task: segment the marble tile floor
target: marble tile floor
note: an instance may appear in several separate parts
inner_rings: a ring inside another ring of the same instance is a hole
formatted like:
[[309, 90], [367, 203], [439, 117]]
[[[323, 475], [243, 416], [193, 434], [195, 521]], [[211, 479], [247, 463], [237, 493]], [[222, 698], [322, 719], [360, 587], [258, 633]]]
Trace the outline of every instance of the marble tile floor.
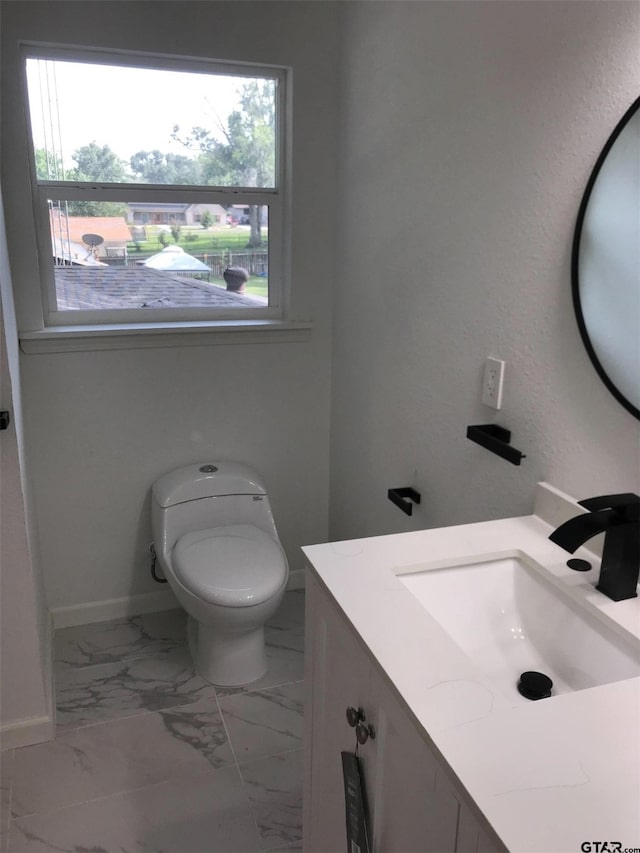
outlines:
[[214, 688], [194, 674], [186, 644], [186, 616], [177, 610], [59, 630], [56, 635], [57, 740], [3, 752], [0, 758], [0, 853], [231, 853], [235, 851], [299, 853], [302, 849], [302, 764], [304, 592], [288, 591], [279, 610], [266, 628], [269, 671], [264, 678], [244, 688]]

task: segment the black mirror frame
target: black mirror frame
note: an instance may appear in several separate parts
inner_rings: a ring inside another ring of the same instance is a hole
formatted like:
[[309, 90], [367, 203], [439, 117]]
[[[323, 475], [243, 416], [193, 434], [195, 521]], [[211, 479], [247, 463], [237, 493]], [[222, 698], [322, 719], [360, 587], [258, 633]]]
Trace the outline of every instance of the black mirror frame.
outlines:
[[640, 107], [640, 96], [631, 105], [620, 120], [609, 138], [598, 158], [588, 181], [579, 210], [574, 233], [571, 262], [571, 273], [573, 305], [580, 334], [588, 354], [596, 371], [607, 388], [619, 403], [636, 418], [640, 420], [640, 410], [627, 399], [614, 384], [604, 369], [596, 354], [588, 334], [580, 302], [579, 283], [579, 254], [582, 229], [587, 206], [596, 180], [611, 148], [632, 117]]

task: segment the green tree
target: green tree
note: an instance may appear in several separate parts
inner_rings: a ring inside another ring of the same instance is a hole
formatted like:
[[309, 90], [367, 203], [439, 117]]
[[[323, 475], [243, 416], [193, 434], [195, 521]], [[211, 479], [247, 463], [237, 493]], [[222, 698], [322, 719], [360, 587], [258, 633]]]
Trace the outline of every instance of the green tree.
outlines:
[[213, 221], [213, 216], [210, 211], [205, 209], [201, 215], [200, 223], [203, 229], [208, 229], [212, 225]]
[[[93, 142], [76, 150], [72, 156], [77, 166], [67, 173], [66, 179], [70, 181], [110, 183], [125, 183], [128, 179], [126, 164], [108, 145], [101, 146]], [[69, 201], [69, 214], [75, 216], [113, 216], [124, 215], [126, 211], [126, 204], [114, 202], [90, 201]]]
[[99, 146], [95, 141], [83, 146], [75, 151], [72, 156], [77, 168], [70, 170], [68, 180], [79, 181], [113, 183], [122, 183], [127, 181], [127, 164], [107, 145]]
[[[257, 187], [275, 186], [275, 83], [267, 80], [251, 80], [241, 85], [239, 107], [230, 114], [225, 123], [220, 123], [221, 139], [214, 137], [210, 131], [201, 127], [193, 127], [185, 139], [181, 139], [179, 125], [173, 128], [173, 138], [180, 141], [192, 150], [200, 151], [203, 179], [207, 185]], [[250, 238], [247, 247], [258, 247], [263, 245], [261, 230], [261, 211], [259, 205], [252, 205], [249, 210], [250, 224]]]
[[50, 152], [45, 148], [36, 148], [34, 152], [35, 158], [36, 173], [39, 180], [64, 180], [63, 166], [61, 158], [54, 153]]
[[153, 151], [137, 151], [130, 159], [130, 166], [135, 182], [155, 184], [173, 184], [196, 185], [201, 183], [200, 165], [198, 159], [170, 153], [164, 154], [155, 148]]

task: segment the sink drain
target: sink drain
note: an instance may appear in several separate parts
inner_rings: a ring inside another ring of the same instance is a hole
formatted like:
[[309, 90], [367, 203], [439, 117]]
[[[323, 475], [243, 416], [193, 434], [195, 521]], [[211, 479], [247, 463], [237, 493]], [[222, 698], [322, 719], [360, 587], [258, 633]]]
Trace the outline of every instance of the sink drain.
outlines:
[[575, 571], [585, 572], [591, 570], [591, 563], [585, 560], [574, 558], [567, 561], [567, 566]]
[[521, 695], [530, 700], [537, 700], [550, 697], [553, 684], [552, 680], [547, 676], [542, 673], [534, 671], [528, 671], [521, 674], [517, 688]]

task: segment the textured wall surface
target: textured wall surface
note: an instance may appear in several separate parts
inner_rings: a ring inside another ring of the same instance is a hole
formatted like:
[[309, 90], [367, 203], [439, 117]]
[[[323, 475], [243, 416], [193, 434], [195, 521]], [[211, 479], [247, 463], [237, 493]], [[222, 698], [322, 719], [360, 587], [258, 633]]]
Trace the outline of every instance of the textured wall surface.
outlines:
[[[640, 4], [632, 3], [553, 2], [393, 3], [349, 4], [341, 80], [342, 90], [339, 273], [335, 296], [332, 433], [331, 538], [341, 538], [531, 513], [535, 482], [544, 479], [579, 498], [611, 491], [639, 491], [640, 463], [638, 422], [618, 405], [595, 374], [580, 340], [570, 299], [570, 258], [572, 233], [581, 196], [596, 157], [622, 114], [640, 91]], [[467, 424], [496, 422], [512, 430], [512, 444], [527, 455], [519, 469], [465, 439]], [[483, 362], [489, 354], [507, 361], [503, 409], [497, 413], [480, 403]], [[385, 498], [387, 487], [415, 484], [424, 496], [420, 509], [409, 520]]]
[[29, 196], [16, 152], [16, 124], [21, 121], [15, 47], [18, 39], [90, 45], [291, 66], [294, 83], [292, 274], [294, 317], [313, 321], [313, 330], [303, 342], [22, 355], [27, 438], [30, 452], [49, 606], [56, 608], [158, 590], [150, 577], [148, 546], [151, 541], [149, 491], [154, 479], [172, 468], [196, 461], [230, 458], [252, 464], [261, 472], [269, 488], [276, 521], [293, 569], [302, 566], [301, 544], [326, 539], [328, 522], [330, 325], [336, 157], [335, 148], [337, 31], [333, 4], [177, 2], [8, 3], [3, 3], [4, 187], [14, 284], [20, 308], [26, 291], [21, 258], [33, 251]]
[[[638, 425], [610, 396], [592, 368], [578, 336], [570, 299], [569, 267], [572, 230], [582, 192], [595, 159], [621, 114], [640, 91], [638, 3], [544, 2], [392, 2], [331, 3], [3, 3], [4, 87], [15, 101], [13, 45], [22, 38], [290, 64], [294, 73], [294, 179], [292, 251], [293, 283], [298, 316], [312, 318], [315, 330], [304, 343], [200, 347], [22, 356], [26, 426], [49, 604], [58, 607], [155, 590], [148, 573], [149, 487], [157, 476], [176, 465], [206, 458], [236, 458], [258, 466], [269, 485], [276, 519], [293, 567], [301, 564], [298, 545], [326, 539], [328, 518], [330, 379], [333, 385], [331, 436], [331, 537], [338, 538], [527, 513], [532, 509], [534, 484], [542, 478], [579, 497], [614, 490], [638, 490]], [[25, 292], [18, 258], [33, 249], [28, 237], [29, 198], [19, 190], [12, 167], [11, 122], [4, 121], [3, 177], [17, 298]], [[528, 456], [518, 469], [464, 439], [467, 424], [492, 421], [511, 428], [514, 444]], [[479, 403], [483, 361], [489, 354], [507, 361], [504, 409], [497, 414]], [[410, 520], [385, 499], [387, 487], [413, 483], [421, 489], [424, 503]], [[338, 62], [338, 14], [346, 16], [341, 66]], [[330, 351], [332, 297], [335, 347]]]
[[0, 671], [2, 679], [0, 690], [0, 723], [3, 729], [26, 719], [47, 717], [51, 707], [51, 655], [43, 581], [37, 560], [37, 539], [32, 528], [33, 514], [28, 511], [29, 488], [25, 489], [22, 475], [25, 469], [22, 410], [20, 388], [18, 342], [15, 332], [15, 320], [1, 195], [0, 197], [0, 408], [10, 412], [11, 423], [0, 439]]

